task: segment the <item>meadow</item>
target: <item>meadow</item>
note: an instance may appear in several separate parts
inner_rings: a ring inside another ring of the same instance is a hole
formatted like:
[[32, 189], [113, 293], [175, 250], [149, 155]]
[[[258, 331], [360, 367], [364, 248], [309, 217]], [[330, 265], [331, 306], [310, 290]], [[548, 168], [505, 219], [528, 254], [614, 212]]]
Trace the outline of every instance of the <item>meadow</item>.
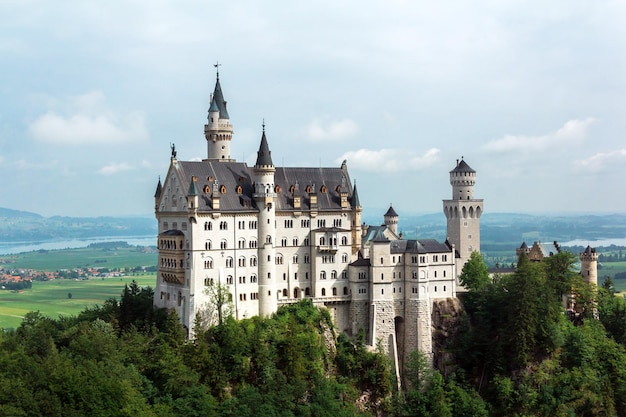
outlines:
[[5, 268], [26, 268], [41, 271], [55, 271], [66, 269], [96, 267], [113, 269], [118, 268], [132, 268], [138, 266], [154, 266], [158, 263], [156, 249], [148, 250], [142, 247], [130, 246], [121, 246], [112, 248], [92, 247], [57, 250], [44, 250], [28, 252], [11, 255], [0, 255]]
[[0, 291], [0, 328], [17, 328], [25, 314], [31, 311], [39, 311], [43, 314], [52, 318], [76, 315], [87, 307], [101, 304], [108, 298], [119, 298], [124, 286], [135, 280], [141, 286], [149, 286], [154, 287], [156, 278], [154, 273], [111, 278], [97, 278], [86, 280], [62, 279], [47, 281], [35, 281], [32, 288], [20, 292]]

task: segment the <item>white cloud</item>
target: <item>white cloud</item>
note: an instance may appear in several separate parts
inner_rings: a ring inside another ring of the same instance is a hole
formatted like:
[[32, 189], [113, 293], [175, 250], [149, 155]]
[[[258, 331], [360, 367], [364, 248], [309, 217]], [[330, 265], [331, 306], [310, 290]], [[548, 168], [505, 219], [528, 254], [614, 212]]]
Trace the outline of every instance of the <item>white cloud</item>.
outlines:
[[120, 163], [112, 162], [105, 166], [104, 166], [98, 170], [98, 173], [104, 175], [111, 175], [130, 170], [133, 168], [128, 164], [124, 162]]
[[587, 118], [582, 120], [578, 119], [569, 120], [560, 128], [554, 132], [538, 136], [514, 135], [507, 135], [502, 138], [490, 142], [484, 145], [484, 149], [489, 152], [499, 153], [516, 152], [533, 152], [540, 151], [564, 145], [578, 144], [586, 138], [589, 126], [596, 121], [594, 118]]
[[352, 169], [367, 171], [386, 172], [392, 172], [413, 171], [423, 169], [432, 165], [439, 160], [440, 149], [432, 148], [421, 155], [411, 151], [396, 149], [386, 149], [376, 150], [362, 149], [346, 152], [335, 161], [339, 163], [344, 160], [348, 160], [348, 166]]
[[575, 164], [579, 169], [593, 173], [597, 173], [605, 171], [613, 167], [619, 167], [621, 170], [626, 162], [626, 149], [619, 149], [605, 153], [598, 153], [588, 158], [581, 160], [577, 160]]
[[38, 141], [55, 144], [69, 145], [106, 144], [143, 141], [147, 139], [148, 135], [143, 116], [133, 112], [120, 116], [107, 107], [104, 94], [100, 91], [94, 91], [84, 94], [67, 99], [65, 115], [52, 110], [38, 117], [29, 127], [30, 134]]
[[341, 140], [355, 136], [359, 130], [357, 123], [350, 119], [345, 119], [337, 121], [323, 121], [315, 118], [306, 128], [306, 134], [307, 138], [313, 141], [326, 141]]

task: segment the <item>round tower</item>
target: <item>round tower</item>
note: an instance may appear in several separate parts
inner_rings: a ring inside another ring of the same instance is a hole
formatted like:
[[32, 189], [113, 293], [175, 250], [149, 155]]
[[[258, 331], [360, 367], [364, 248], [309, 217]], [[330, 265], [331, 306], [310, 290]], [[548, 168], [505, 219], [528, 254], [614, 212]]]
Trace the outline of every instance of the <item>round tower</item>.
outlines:
[[259, 211], [258, 226], [259, 261], [258, 266], [259, 308], [259, 316], [266, 317], [277, 311], [277, 305], [275, 255], [275, 237], [276, 233], [275, 220], [275, 202], [276, 198], [274, 180], [275, 171], [265, 133], [265, 129], [263, 125], [263, 133], [256, 163], [254, 167], [254, 198]]
[[447, 240], [454, 245], [458, 254], [457, 263], [457, 273], [461, 272], [463, 266], [473, 251], [480, 251], [480, 220], [483, 210], [483, 200], [474, 198], [473, 194], [476, 177], [476, 172], [462, 159], [456, 161], [456, 167], [450, 171], [450, 183], [452, 187], [452, 199], [443, 201], [443, 207], [447, 222]]
[[390, 230], [395, 236], [398, 236], [398, 232], [397, 229], [399, 217], [391, 205], [387, 211], [384, 215], [384, 223]]
[[207, 157], [209, 160], [232, 161], [230, 151], [230, 146], [233, 132], [233, 128], [229, 121], [229, 117], [226, 106], [227, 102], [224, 99], [219, 79], [219, 71], [217, 71], [217, 78], [209, 109], [207, 123], [204, 127], [204, 131], [207, 142]]
[[595, 249], [588, 245], [584, 252], [580, 253], [579, 257], [581, 262], [581, 274], [586, 283], [591, 284], [597, 285], [597, 267], [598, 255]]

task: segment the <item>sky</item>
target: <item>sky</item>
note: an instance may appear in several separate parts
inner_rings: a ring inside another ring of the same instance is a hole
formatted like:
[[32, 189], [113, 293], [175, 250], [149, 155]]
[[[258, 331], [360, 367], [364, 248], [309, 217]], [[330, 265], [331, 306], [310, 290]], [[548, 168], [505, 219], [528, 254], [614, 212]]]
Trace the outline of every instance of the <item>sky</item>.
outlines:
[[345, 159], [367, 216], [383, 214], [391, 203], [399, 215], [442, 212], [442, 200], [452, 197], [448, 174], [461, 156], [477, 173], [474, 197], [484, 199], [485, 213], [626, 212], [626, 3], [619, 1], [523, 1], [451, 0], [443, 2], [408, 0], [365, 1], [165, 0], [124, 0], [90, 1], [4, 0], [0, 2], [0, 135], [1, 207], [35, 212], [47, 216], [152, 216], [156, 183], [167, 174], [173, 142], [180, 160], [201, 160], [207, 153], [203, 131], [216, 75], [214, 64], [219, 62], [220, 79], [234, 131], [231, 149], [233, 158], [254, 165], [264, 123], [275, 166], [340, 166]]

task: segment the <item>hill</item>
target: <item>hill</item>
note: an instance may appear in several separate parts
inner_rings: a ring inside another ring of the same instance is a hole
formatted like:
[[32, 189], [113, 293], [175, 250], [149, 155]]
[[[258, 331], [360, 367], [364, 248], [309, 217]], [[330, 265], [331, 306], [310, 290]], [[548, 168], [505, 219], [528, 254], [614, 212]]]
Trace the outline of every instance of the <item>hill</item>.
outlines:
[[154, 219], [149, 217], [67, 217], [61, 216], [45, 217], [35, 213], [4, 208], [0, 208], [0, 242], [44, 241], [62, 239], [126, 236], [156, 235], [156, 224]]

